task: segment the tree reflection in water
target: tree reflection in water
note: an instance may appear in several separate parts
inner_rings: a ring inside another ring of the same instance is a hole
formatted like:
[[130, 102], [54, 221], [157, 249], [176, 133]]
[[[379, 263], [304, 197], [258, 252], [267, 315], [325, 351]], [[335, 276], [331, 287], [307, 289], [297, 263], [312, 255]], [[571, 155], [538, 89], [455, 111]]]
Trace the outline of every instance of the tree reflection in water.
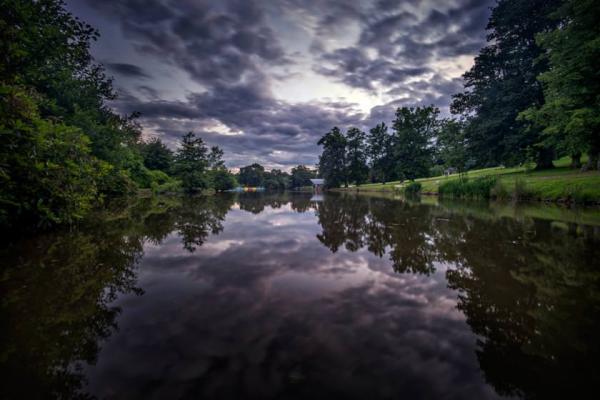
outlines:
[[363, 247], [380, 257], [388, 253], [395, 272], [427, 274], [434, 272], [436, 263], [445, 265], [448, 286], [458, 291], [458, 308], [464, 313], [473, 332], [481, 337], [476, 354], [486, 378], [499, 394], [530, 398], [571, 398], [579, 393], [597, 393], [600, 388], [598, 360], [600, 355], [600, 271], [598, 262], [600, 254], [600, 226], [554, 223], [549, 219], [526, 218], [519, 220], [497, 217], [489, 206], [470, 208], [461, 203], [456, 210], [454, 203], [437, 207], [375, 197], [335, 196], [317, 205], [319, 222], [323, 230], [318, 239], [334, 253], [343, 245], [351, 252]]
[[0, 355], [0, 366], [4, 384], [0, 390], [0, 398], [88, 398], [81, 390], [85, 382], [82, 365], [95, 363], [101, 340], [108, 337], [117, 327], [115, 320], [121, 310], [111, 304], [119, 294], [132, 293], [142, 294], [142, 290], [136, 287], [136, 266], [143, 255], [144, 242], [159, 244], [174, 230], [179, 232], [184, 247], [190, 252], [201, 246], [208, 235], [220, 232], [225, 215], [233, 203], [233, 197], [222, 196], [218, 199], [204, 197], [184, 199], [145, 199], [130, 206], [119, 204], [98, 215], [75, 231], [58, 232], [9, 244], [0, 251], [0, 257], [4, 269], [0, 286], [2, 293], [2, 337]]
[[[0, 392], [2, 398], [88, 397], [82, 389], [85, 384], [84, 364], [95, 364], [103, 340], [116, 331], [119, 308], [114, 305], [115, 298], [124, 293], [142, 293], [136, 286], [137, 265], [143, 256], [144, 244], [159, 245], [175, 232], [186, 251], [195, 252], [212, 236], [223, 231], [226, 217], [234, 202], [242, 210], [255, 214], [288, 206], [297, 213], [313, 213], [320, 227], [314, 243], [320, 243], [333, 253], [358, 253], [362, 248], [388, 262], [395, 273], [425, 276], [444, 271], [448, 286], [457, 292], [457, 306], [478, 338], [476, 353], [485, 378], [499, 394], [527, 398], [576, 397], [585, 390], [598, 390], [600, 319], [599, 227], [573, 223], [558, 223], [551, 219], [502, 217], [488, 205], [443, 204], [434, 206], [379, 197], [328, 195], [317, 201], [309, 194], [275, 194], [253, 193], [236, 197], [228, 195], [185, 199], [146, 199], [131, 205], [116, 205], [75, 231], [58, 233], [6, 245], [0, 252], [4, 269], [0, 284], [2, 292], [2, 339], [0, 359], [4, 384]], [[346, 306], [351, 310], [358, 306], [348, 297]], [[365, 286], [346, 291], [360, 293]], [[268, 271], [276, 265], [267, 265], [262, 271]], [[299, 332], [309, 328], [294, 325]]]

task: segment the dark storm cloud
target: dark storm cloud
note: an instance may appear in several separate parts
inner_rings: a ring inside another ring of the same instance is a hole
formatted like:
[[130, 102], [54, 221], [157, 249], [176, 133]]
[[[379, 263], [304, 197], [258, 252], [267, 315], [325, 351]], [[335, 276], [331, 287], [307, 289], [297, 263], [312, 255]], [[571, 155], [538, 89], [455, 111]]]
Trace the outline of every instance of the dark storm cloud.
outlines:
[[142, 68], [136, 65], [125, 63], [107, 63], [106, 66], [109, 70], [114, 72], [120, 75], [131, 78], [150, 78], [150, 75], [145, 72]]
[[[98, 44], [109, 71], [122, 78], [114, 81], [122, 96], [112, 105], [121, 112], [141, 111], [143, 125], [147, 133], [160, 135], [173, 147], [181, 135], [190, 130], [202, 135], [208, 142], [224, 147], [229, 167], [237, 167], [256, 161], [269, 166], [287, 167], [300, 163], [315, 164], [319, 151], [317, 140], [334, 125], [344, 129], [354, 125], [366, 130], [374, 123], [391, 121], [395, 107], [432, 104], [447, 108], [451, 95], [461, 89], [461, 79], [449, 75], [437, 63], [475, 54], [485, 40], [484, 29], [493, 0], [417, 1], [282, 0], [278, 1], [226, 0], [218, 2], [205, 0], [124, 0], [116, 1], [74, 0], [68, 3], [85, 19], [91, 18], [104, 36]], [[281, 85], [303, 79], [310, 73], [378, 97], [382, 103], [371, 110], [358, 111], [357, 105], [343, 97], [329, 99], [325, 89], [314, 83], [315, 101], [297, 101], [292, 95], [280, 92]], [[131, 78], [144, 79], [142, 86]]]
[[329, 66], [318, 66], [314, 69], [321, 74], [340, 79], [343, 82], [351, 86], [371, 90], [375, 89], [373, 82], [386, 82], [401, 83], [410, 78], [420, 76], [432, 71], [427, 66], [401, 67], [392, 62], [384, 59], [370, 60], [367, 56], [364, 51], [358, 48], [344, 48], [323, 55], [322, 59], [327, 61]]
[[239, 80], [260, 70], [260, 62], [277, 63], [286, 63], [284, 52], [272, 29], [265, 24], [263, 11], [259, 2], [240, 0], [233, 0], [222, 2], [217, 6], [207, 1], [143, 0], [125, 0], [117, 2], [102, 2], [87, 0], [91, 6], [113, 18], [119, 18], [123, 32], [139, 52], [165, 58], [170, 62], [187, 71], [194, 80], [209, 86], [217, 84], [230, 84]]
[[[363, 19], [357, 18], [360, 25], [360, 37], [355, 46], [338, 49], [330, 52], [322, 51], [319, 58], [321, 62], [315, 67], [315, 71], [330, 77], [336, 77], [345, 84], [355, 87], [375, 91], [381, 86], [391, 94], [402, 92], [411, 92], [414, 88], [407, 87], [405, 81], [410, 78], [417, 78], [435, 69], [435, 62], [443, 58], [475, 55], [485, 42], [484, 30], [492, 1], [482, 1], [464, 0], [443, 11], [436, 9], [444, 4], [433, 2], [427, 14], [420, 16], [413, 10], [400, 9], [399, 2], [382, 1], [375, 4], [375, 8]], [[447, 90], [451, 88], [443, 81], [444, 85], [437, 87], [433, 81], [426, 91], [434, 91], [448, 97], [454, 93]], [[320, 43], [312, 49], [318, 51], [324, 47]], [[368, 56], [369, 49], [373, 55]]]

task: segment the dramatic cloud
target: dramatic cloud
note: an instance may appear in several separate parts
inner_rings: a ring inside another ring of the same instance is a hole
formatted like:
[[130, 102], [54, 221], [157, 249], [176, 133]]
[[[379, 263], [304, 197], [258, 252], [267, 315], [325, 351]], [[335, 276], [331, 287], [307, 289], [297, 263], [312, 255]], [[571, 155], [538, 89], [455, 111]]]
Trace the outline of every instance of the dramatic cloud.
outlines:
[[150, 78], [150, 76], [140, 67], [136, 65], [124, 63], [108, 63], [104, 65], [110, 70], [122, 76], [130, 78]]
[[114, 77], [120, 98], [112, 105], [121, 112], [140, 111], [146, 136], [159, 135], [173, 148], [182, 134], [190, 130], [201, 134], [209, 144], [223, 146], [229, 167], [238, 167], [254, 162], [285, 169], [299, 163], [315, 164], [319, 152], [317, 139], [334, 125], [346, 130], [351, 124], [366, 129], [376, 122], [389, 122], [397, 106], [434, 104], [446, 112], [452, 95], [462, 88], [461, 74], [471, 66], [474, 56], [485, 41], [485, 27], [493, 0], [409, 1], [282, 0], [278, 1], [227, 0], [220, 2], [189, 0], [127, 0], [117, 1], [70, 0], [67, 5], [76, 15], [96, 26], [103, 35], [92, 51]]

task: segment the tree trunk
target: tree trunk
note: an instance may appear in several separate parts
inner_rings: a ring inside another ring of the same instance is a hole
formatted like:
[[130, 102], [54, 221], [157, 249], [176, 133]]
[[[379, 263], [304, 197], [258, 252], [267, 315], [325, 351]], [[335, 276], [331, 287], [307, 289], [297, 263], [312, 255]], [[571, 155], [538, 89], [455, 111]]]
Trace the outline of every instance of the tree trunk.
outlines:
[[554, 168], [554, 164], [552, 163], [554, 155], [554, 149], [547, 147], [541, 147], [538, 152], [535, 170], [541, 170], [550, 169]]
[[599, 156], [600, 150], [600, 143], [592, 143], [592, 145], [589, 151], [588, 152], [588, 156], [589, 158], [587, 164], [583, 166], [582, 171], [595, 170], [599, 170], [600, 168], [599, 164], [600, 164]]
[[571, 157], [572, 162], [571, 160], [570, 168], [577, 169], [581, 168], [581, 154], [579, 151], [578, 153], [572, 154]]

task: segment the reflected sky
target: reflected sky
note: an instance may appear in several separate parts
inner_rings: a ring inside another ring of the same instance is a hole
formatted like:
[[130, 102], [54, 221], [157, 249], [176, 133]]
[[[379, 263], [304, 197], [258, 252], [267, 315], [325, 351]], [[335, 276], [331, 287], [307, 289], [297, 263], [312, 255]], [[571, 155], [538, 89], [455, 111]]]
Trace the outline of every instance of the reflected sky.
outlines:
[[1, 308], [5, 336], [0, 367], [10, 383], [0, 397], [17, 398], [25, 391], [28, 398], [42, 397], [153, 398], [428, 398], [452, 399], [547, 398], [576, 395], [597, 388], [600, 323], [599, 225], [578, 222], [595, 220], [598, 214], [558, 213], [556, 209], [508, 210], [493, 204], [425, 204], [381, 197], [295, 194], [285, 193], [182, 199], [149, 199], [93, 220], [79, 232], [67, 232], [14, 245], [0, 252], [9, 268], [0, 284], [6, 296]]
[[104, 343], [97, 365], [88, 370], [91, 392], [101, 397], [116, 395], [122, 398], [171, 398], [201, 396], [263, 397], [324, 395], [328, 394], [359, 398], [392, 398], [401, 393], [409, 398], [497, 398], [492, 388], [483, 381], [473, 349], [476, 339], [456, 305], [456, 294], [446, 286], [443, 263], [432, 276], [395, 274], [386, 258], [377, 257], [365, 249], [353, 252], [342, 249], [334, 254], [316, 239], [322, 230], [314, 208], [298, 214], [289, 203], [277, 208], [267, 207], [258, 215], [235, 207], [227, 214], [221, 234], [211, 237], [193, 254], [184, 249], [177, 234], [172, 234], [160, 245], [146, 244], [137, 282], [145, 291], [144, 297], [126, 296], [117, 302], [124, 311], [118, 320], [119, 330]]

